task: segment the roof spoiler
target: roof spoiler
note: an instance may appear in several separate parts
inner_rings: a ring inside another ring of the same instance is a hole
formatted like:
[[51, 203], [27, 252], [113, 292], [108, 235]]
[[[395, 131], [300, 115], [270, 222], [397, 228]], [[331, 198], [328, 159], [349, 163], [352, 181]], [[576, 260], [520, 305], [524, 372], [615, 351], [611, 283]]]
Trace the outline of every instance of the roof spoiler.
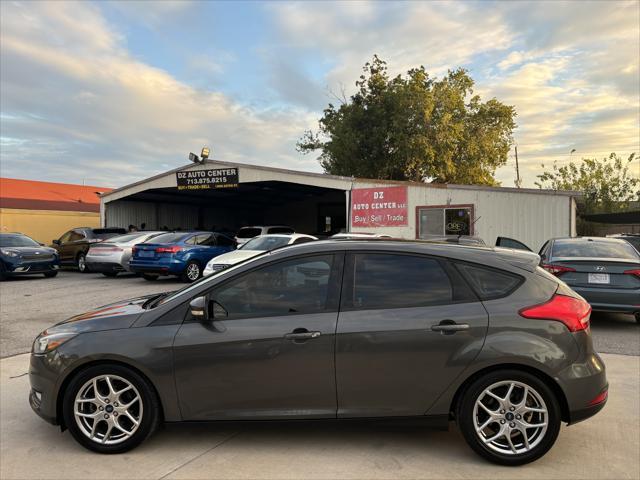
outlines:
[[522, 250], [508, 249], [507, 248], [495, 247], [496, 254], [504, 261], [515, 267], [531, 272], [535, 272], [540, 263], [540, 256], [535, 253]]

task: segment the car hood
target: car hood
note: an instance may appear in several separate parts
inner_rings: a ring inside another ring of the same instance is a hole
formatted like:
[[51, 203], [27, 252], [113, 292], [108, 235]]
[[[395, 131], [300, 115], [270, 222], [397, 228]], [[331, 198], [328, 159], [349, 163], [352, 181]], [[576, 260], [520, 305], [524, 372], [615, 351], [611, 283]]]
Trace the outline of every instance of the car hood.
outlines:
[[215, 257], [209, 262], [212, 264], [223, 264], [232, 265], [253, 257], [265, 252], [258, 250], [235, 250]]
[[84, 313], [74, 316], [55, 325], [47, 330], [48, 333], [71, 332], [78, 333], [129, 328], [133, 324], [140, 315], [146, 311], [142, 306], [149, 298], [156, 296], [156, 294], [121, 301], [99, 307]]

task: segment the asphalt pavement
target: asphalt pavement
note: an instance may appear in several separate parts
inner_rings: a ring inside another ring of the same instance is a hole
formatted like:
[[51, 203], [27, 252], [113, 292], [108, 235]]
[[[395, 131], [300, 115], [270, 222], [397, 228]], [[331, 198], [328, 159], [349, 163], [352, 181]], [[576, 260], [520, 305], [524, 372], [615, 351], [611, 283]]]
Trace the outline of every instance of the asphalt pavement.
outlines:
[[[28, 352], [34, 339], [41, 331], [54, 324], [69, 317], [108, 303], [138, 296], [183, 288], [185, 284], [174, 277], [162, 277], [154, 282], [149, 282], [139, 277], [129, 274], [110, 279], [100, 274], [81, 274], [75, 271], [63, 270], [56, 278], [48, 279], [41, 277], [26, 277], [0, 282], [0, 358]], [[596, 312], [592, 316], [592, 328], [594, 341], [597, 351], [604, 353], [613, 353], [640, 356], [640, 326], [631, 315], [605, 314]]]

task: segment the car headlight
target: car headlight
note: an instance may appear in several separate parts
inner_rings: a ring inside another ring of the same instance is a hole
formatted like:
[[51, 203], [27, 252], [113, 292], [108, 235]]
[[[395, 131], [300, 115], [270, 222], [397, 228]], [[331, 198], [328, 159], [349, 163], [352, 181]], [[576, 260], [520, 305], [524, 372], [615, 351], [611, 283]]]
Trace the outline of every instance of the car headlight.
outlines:
[[0, 249], [0, 253], [1, 253], [4, 255], [11, 257], [16, 257], [20, 254], [17, 252], [12, 250], [6, 249], [2, 248], [4, 249]]
[[55, 349], [67, 341], [76, 336], [76, 333], [67, 332], [63, 333], [55, 333], [49, 334], [45, 331], [36, 338], [33, 344], [32, 353], [37, 354], [42, 354], [47, 353]]

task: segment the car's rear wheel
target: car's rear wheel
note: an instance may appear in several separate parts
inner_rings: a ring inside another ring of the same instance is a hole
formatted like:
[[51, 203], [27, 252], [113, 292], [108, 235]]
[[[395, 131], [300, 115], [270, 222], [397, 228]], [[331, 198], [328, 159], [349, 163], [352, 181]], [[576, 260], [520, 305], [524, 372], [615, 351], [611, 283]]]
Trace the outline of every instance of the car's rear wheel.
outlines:
[[87, 273], [88, 271], [86, 261], [86, 257], [84, 253], [79, 253], [76, 260], [76, 265], [79, 272], [83, 273]]
[[495, 463], [506, 465], [519, 465], [531, 462], [541, 457], [552, 447], [559, 433], [561, 421], [559, 402], [552, 390], [542, 381], [532, 374], [516, 370], [504, 370], [492, 372], [473, 381], [462, 395], [457, 411], [457, 421], [463, 435], [472, 449], [485, 458]]
[[118, 274], [118, 272], [102, 272], [102, 273], [104, 276], [112, 278], [117, 276]]
[[202, 275], [202, 270], [198, 262], [192, 260], [188, 262], [188, 263], [181, 277], [183, 281], [190, 283], [195, 281], [199, 279]]
[[159, 402], [152, 387], [147, 380], [132, 370], [120, 365], [107, 364], [91, 367], [82, 371], [70, 382], [63, 399], [63, 414], [65, 423], [75, 440], [88, 449], [101, 453], [120, 453], [130, 450], [138, 445], [153, 433], [159, 424], [160, 410]]
[[146, 274], [142, 274], [142, 276], [145, 280], [150, 281], [154, 281], [158, 279], [158, 275]]
[[50, 272], [44, 273], [44, 276], [47, 278], [51, 278], [57, 276], [58, 272], [59, 271], [54, 271]]

